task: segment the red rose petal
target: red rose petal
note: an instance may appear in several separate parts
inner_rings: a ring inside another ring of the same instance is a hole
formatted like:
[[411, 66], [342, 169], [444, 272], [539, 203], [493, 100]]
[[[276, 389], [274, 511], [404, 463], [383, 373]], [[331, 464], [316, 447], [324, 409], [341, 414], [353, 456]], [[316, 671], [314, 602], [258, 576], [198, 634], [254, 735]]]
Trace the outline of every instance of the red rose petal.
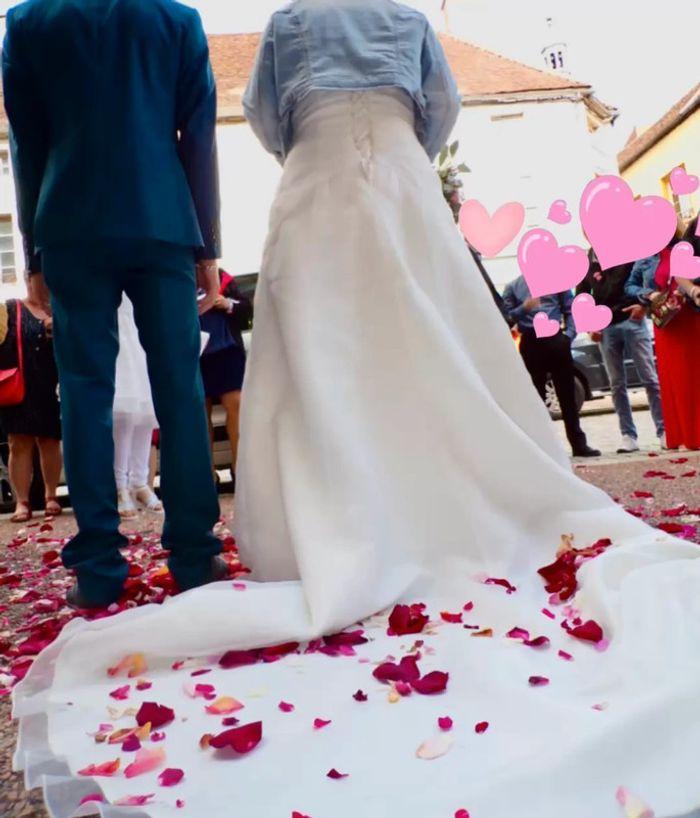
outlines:
[[574, 657], [569, 653], [565, 651], [561, 650], [558, 651], [558, 656], [566, 661], [574, 661]]
[[96, 793], [94, 794], [88, 795], [82, 798], [79, 803], [79, 806], [89, 803], [93, 802], [100, 803], [105, 803], [105, 797], [100, 793]]
[[440, 729], [444, 731], [450, 731], [453, 727], [453, 722], [452, 718], [448, 717], [439, 717], [438, 720], [438, 725]]
[[484, 584], [489, 585], [499, 586], [505, 588], [508, 595], [516, 592], [517, 588], [510, 583], [507, 579], [495, 578], [489, 578], [485, 580]]
[[339, 772], [334, 768], [327, 773], [327, 777], [334, 780], [338, 780], [343, 779], [348, 777], [348, 774], [344, 774]]
[[331, 724], [331, 720], [327, 720], [316, 718], [314, 721], [314, 729], [319, 730]]
[[249, 650], [247, 651], [229, 651], [222, 656], [219, 662], [220, 667], [224, 669], [229, 669], [256, 664], [261, 658], [261, 652], [257, 650]]
[[547, 677], [539, 676], [531, 676], [529, 679], [530, 686], [535, 687], [540, 687], [549, 685], [550, 681]]
[[152, 730], [156, 730], [161, 727], [172, 722], [175, 718], [175, 713], [171, 708], [151, 702], [144, 702], [141, 706], [136, 716], [137, 723], [140, 727], [150, 722]]
[[489, 726], [489, 722], [481, 722], [475, 725], [475, 732], [478, 734], [483, 734], [488, 730]]
[[419, 679], [411, 682], [413, 689], [417, 692], [424, 695], [432, 695], [441, 693], [446, 689], [450, 674], [439, 671], [434, 671]]
[[129, 684], [124, 686], [116, 689], [109, 694], [112, 699], [119, 700], [124, 700], [128, 699], [131, 686]]
[[603, 641], [604, 635], [602, 628], [594, 620], [590, 620], [573, 628], [567, 628], [568, 633], [573, 637], [577, 639], [594, 643], [599, 643]]
[[256, 722], [250, 724], [235, 728], [225, 731], [217, 736], [213, 736], [209, 742], [210, 746], [219, 749], [232, 748], [237, 754], [246, 754], [253, 750], [260, 742], [262, 738], [262, 722]]
[[469, 812], [465, 809], [459, 809], [455, 814], [454, 818], [470, 818], [470, 816]]
[[424, 606], [418, 604], [416, 605], [396, 605], [389, 618], [389, 624], [388, 635], [404, 635], [421, 633], [429, 621], [429, 617], [423, 613]]
[[135, 734], [131, 734], [126, 738], [122, 744], [122, 752], [135, 752], [141, 749], [141, 742], [139, 738]]
[[281, 701], [278, 706], [279, 710], [285, 713], [289, 713], [293, 712], [295, 708], [293, 704]]
[[449, 623], [458, 624], [462, 624], [462, 613], [457, 613], [441, 612], [440, 617], [441, 615], [442, 620]]
[[172, 787], [180, 783], [184, 777], [184, 771], [176, 768], [167, 768], [159, 775], [158, 780], [159, 785], [163, 787]]
[[365, 702], [368, 700], [368, 696], [361, 690], [358, 690], [353, 696], [354, 699], [359, 702]]

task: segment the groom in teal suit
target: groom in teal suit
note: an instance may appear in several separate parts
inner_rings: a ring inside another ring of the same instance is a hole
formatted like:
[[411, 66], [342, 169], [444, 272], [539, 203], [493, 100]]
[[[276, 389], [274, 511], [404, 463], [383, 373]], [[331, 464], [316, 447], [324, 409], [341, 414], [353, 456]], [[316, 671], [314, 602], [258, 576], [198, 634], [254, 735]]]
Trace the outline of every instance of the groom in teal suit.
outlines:
[[162, 491], [166, 514], [162, 545], [170, 552], [169, 566], [181, 590], [188, 589], [226, 576], [219, 540], [211, 533], [220, 513], [213, 478], [199, 367], [200, 338], [196, 292], [200, 289], [199, 312], [210, 308], [218, 294], [219, 212], [216, 143], [216, 91], [204, 32], [197, 12], [172, 0], [30, 0], [9, 11], [2, 58], [5, 103], [10, 123], [20, 225], [24, 238], [29, 286], [41, 301], [51, 302], [60, 385], [66, 474], [80, 532], [63, 550], [64, 565], [76, 572], [77, 584], [67, 595], [73, 607], [101, 607], [119, 599], [129, 570], [120, 550], [128, 543], [120, 533], [113, 468], [112, 409], [118, 348], [117, 311], [124, 292], [132, 300], [141, 342], [146, 352], [154, 402], [161, 430]]

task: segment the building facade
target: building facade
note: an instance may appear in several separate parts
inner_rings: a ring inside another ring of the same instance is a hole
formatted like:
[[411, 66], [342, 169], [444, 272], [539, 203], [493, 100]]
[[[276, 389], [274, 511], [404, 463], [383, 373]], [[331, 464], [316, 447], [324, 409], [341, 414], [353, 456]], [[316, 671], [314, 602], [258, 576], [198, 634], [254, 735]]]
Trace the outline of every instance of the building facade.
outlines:
[[[597, 172], [610, 172], [596, 147], [596, 137], [615, 120], [616, 111], [597, 100], [591, 87], [567, 76], [538, 70], [450, 36], [442, 36], [443, 45], [463, 96], [462, 110], [452, 138], [460, 141], [459, 159], [467, 164], [472, 172], [464, 177], [466, 197], [479, 199], [491, 212], [508, 201], [521, 201], [527, 210], [526, 227], [542, 226], [553, 230], [561, 244], [577, 243], [583, 240], [577, 216], [579, 196], [588, 180]], [[271, 207], [281, 170], [276, 161], [263, 152], [242, 113], [241, 98], [252, 69], [260, 34], [211, 35], [210, 50], [219, 93], [219, 121], [218, 130], [222, 204], [223, 263], [233, 275], [258, 271]], [[0, 117], [0, 243], [2, 279], [0, 298], [4, 300], [22, 289], [21, 242], [17, 227], [14, 190], [7, 137], [7, 120]], [[498, 256], [484, 261], [498, 287], [518, 275], [516, 241]], [[566, 199], [574, 218], [568, 226], [553, 225], [546, 220], [550, 205], [556, 199]]]

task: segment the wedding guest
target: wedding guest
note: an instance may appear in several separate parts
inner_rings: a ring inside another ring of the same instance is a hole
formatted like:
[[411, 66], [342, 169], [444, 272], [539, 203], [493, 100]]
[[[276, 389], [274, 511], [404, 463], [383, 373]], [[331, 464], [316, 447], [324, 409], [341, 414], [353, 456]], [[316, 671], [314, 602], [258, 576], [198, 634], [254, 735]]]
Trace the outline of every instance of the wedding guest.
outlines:
[[118, 311], [119, 341], [120, 345], [116, 366], [115, 393], [113, 412], [113, 432], [115, 451], [115, 475], [118, 498], [118, 510], [122, 519], [136, 518], [139, 508], [158, 513], [163, 512], [163, 506], [151, 487], [149, 478], [152, 437], [157, 422], [153, 404], [145, 354], [140, 342], [134, 318], [133, 303], [125, 295]]
[[212, 446], [214, 441], [212, 418], [213, 406], [218, 401], [226, 412], [226, 428], [231, 450], [231, 473], [235, 491], [235, 472], [238, 452], [240, 403], [246, 363], [246, 353], [241, 331], [249, 328], [252, 317], [252, 305], [249, 299], [242, 294], [233, 277], [220, 269], [220, 292], [212, 310], [200, 317], [201, 330], [208, 334], [209, 338], [200, 360]]
[[[575, 395], [575, 376], [571, 345], [576, 335], [572, 312], [573, 295], [570, 291], [534, 299], [523, 276], [520, 276], [506, 286], [503, 298], [510, 326], [517, 324], [521, 337], [520, 352], [526, 367], [540, 396], [546, 401], [546, 381], [551, 376], [559, 402], [567, 436], [575, 457], [598, 457], [602, 452], [589, 446], [586, 436], [581, 427]], [[544, 312], [548, 318], [564, 324], [564, 330], [549, 338], [536, 338], [533, 321], [537, 312]]]
[[669, 296], [677, 297], [682, 308], [663, 326], [654, 326], [655, 342], [658, 372], [668, 448], [700, 449], [700, 382], [694, 351], [700, 348], [700, 282], [671, 277], [670, 261], [672, 248], [681, 238], [693, 246], [695, 255], [700, 255], [700, 238], [696, 234], [698, 219], [697, 215], [683, 234], [680, 227], [672, 242], [657, 255], [641, 260], [635, 264], [626, 286], [626, 293], [646, 308], [651, 309]]
[[631, 356], [647, 395], [650, 409], [661, 447], [665, 449], [665, 431], [659, 384], [651, 336], [646, 319], [647, 312], [637, 299], [625, 293], [625, 286], [633, 268], [632, 263], [617, 266], [603, 271], [593, 249], [589, 253], [589, 269], [586, 277], [577, 288], [577, 294], [590, 293], [598, 304], [608, 306], [612, 312], [612, 323], [601, 332], [594, 332], [589, 335], [594, 342], [599, 343], [604, 364], [611, 386], [612, 396], [621, 434], [621, 442], [617, 453], [631, 453], [639, 450], [638, 435], [629, 398], [625, 364], [627, 357]]
[[27, 523], [34, 514], [29, 499], [33, 476], [35, 445], [39, 451], [40, 466], [45, 488], [45, 511], [48, 516], [60, 516], [62, 509], [56, 496], [62, 468], [60, 411], [57, 393], [58, 375], [54, 358], [52, 336], [52, 318], [30, 295], [24, 302], [12, 300], [0, 305], [0, 369], [18, 366], [18, 347], [17, 322], [19, 314], [19, 329], [22, 357], [21, 368], [25, 386], [25, 397], [20, 404], [0, 407], [0, 419], [7, 435], [9, 446], [9, 475], [16, 502], [16, 510], [10, 521], [16, 523]]

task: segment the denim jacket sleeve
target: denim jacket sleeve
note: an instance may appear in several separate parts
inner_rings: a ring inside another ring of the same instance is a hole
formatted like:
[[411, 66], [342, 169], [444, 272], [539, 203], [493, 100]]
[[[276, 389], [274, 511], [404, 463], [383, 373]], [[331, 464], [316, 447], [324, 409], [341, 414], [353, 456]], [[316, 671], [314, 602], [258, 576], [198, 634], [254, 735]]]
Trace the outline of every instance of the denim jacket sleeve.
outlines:
[[441, 45], [432, 27], [427, 24], [421, 58], [423, 93], [426, 105], [424, 131], [422, 142], [431, 161], [435, 158], [447, 140], [456, 122], [460, 111], [461, 101], [457, 86]]
[[279, 98], [276, 80], [275, 57], [274, 16], [270, 21], [262, 37], [252, 74], [243, 98], [243, 105], [245, 116], [262, 145], [282, 163], [284, 159], [285, 154], [279, 110]]
[[22, 40], [22, 29], [13, 9], [7, 15], [7, 31], [2, 52], [2, 65], [5, 105], [10, 123], [10, 146], [17, 185], [17, 198], [19, 225], [23, 238], [26, 260], [26, 269], [31, 272], [40, 272], [40, 259], [35, 249], [34, 238], [34, 226], [39, 196], [48, 155], [47, 130], [40, 100], [33, 83], [30, 71], [25, 60], [31, 46]]
[[503, 303], [505, 314], [510, 325], [515, 325], [526, 313], [522, 303], [520, 303], [516, 295], [511, 283], [505, 289], [503, 295]]
[[661, 256], [657, 254], [644, 259], [638, 260], [634, 265], [625, 286], [625, 295], [636, 300], [645, 305], [649, 304], [649, 295], [656, 290], [655, 276]]

